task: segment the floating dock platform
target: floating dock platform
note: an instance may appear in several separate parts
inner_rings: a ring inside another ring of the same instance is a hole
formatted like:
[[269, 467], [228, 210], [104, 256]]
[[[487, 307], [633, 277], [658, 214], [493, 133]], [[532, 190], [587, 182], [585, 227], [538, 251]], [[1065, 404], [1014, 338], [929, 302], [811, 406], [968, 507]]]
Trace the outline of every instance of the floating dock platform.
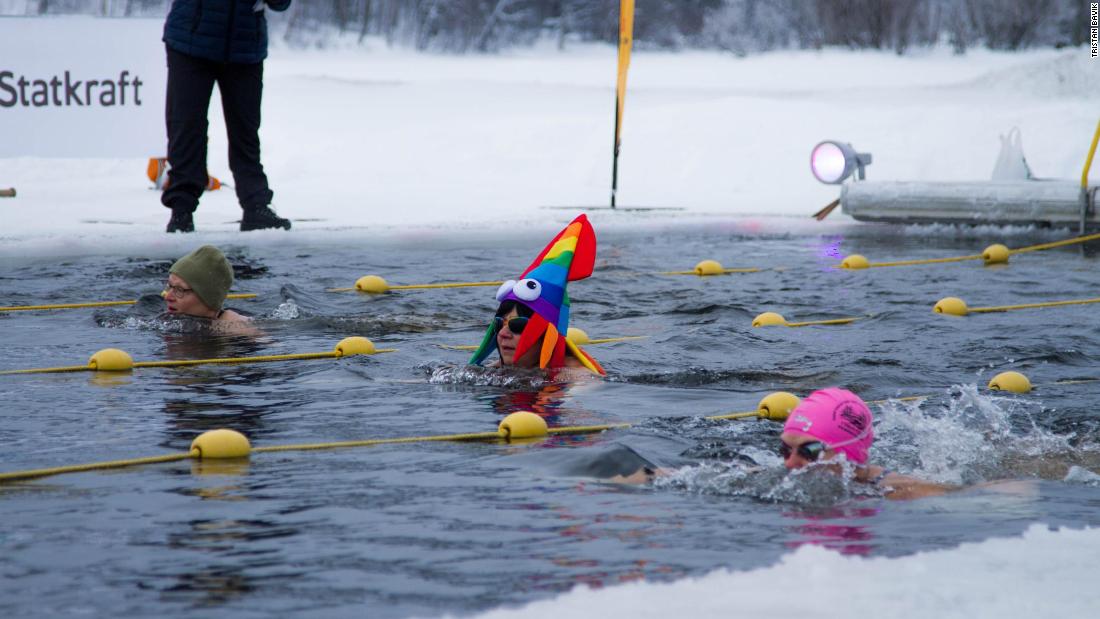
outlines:
[[1015, 181], [931, 182], [892, 182], [868, 181], [849, 183], [842, 188], [840, 203], [843, 212], [859, 221], [911, 224], [1030, 225], [1041, 227], [1070, 227], [1082, 230], [1100, 229], [1100, 218], [1096, 206], [1097, 185], [1089, 185], [1086, 192], [1080, 183], [1069, 180], [1023, 180]]

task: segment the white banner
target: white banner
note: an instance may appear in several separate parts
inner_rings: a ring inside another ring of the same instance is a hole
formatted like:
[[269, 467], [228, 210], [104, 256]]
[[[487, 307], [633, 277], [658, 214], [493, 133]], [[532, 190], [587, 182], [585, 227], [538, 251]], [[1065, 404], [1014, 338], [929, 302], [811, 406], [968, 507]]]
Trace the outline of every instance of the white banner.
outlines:
[[57, 157], [141, 157], [164, 156], [166, 149], [165, 110], [166, 62], [162, 40], [163, 20], [77, 17], [0, 17], [0, 157], [36, 156]]

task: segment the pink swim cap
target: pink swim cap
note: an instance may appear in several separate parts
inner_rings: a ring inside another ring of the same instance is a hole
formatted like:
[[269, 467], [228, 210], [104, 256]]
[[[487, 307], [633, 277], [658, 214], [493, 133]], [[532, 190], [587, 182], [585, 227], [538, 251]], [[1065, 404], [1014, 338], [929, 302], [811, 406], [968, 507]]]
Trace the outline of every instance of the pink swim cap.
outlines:
[[860, 464], [867, 463], [869, 449], [874, 439], [871, 413], [864, 401], [852, 392], [834, 387], [813, 392], [792, 411], [786, 421], [783, 431], [812, 437], [826, 444], [829, 448], [845, 454], [848, 460]]

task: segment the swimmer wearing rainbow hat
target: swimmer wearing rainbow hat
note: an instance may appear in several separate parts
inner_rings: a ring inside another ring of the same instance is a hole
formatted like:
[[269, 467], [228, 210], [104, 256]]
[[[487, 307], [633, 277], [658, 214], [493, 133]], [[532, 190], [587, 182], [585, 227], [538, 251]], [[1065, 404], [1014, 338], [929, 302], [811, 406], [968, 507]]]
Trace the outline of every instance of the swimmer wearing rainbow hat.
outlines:
[[468, 362], [473, 365], [481, 365], [494, 351], [498, 352], [501, 366], [532, 367], [555, 370], [561, 368], [584, 368], [600, 376], [607, 374], [596, 360], [567, 338], [571, 304], [566, 288], [568, 282], [584, 279], [591, 275], [596, 257], [596, 239], [594, 230], [584, 214], [575, 219], [550, 242], [520, 276], [519, 280], [510, 280], [503, 283], [495, 295], [499, 305], [479, 347]]

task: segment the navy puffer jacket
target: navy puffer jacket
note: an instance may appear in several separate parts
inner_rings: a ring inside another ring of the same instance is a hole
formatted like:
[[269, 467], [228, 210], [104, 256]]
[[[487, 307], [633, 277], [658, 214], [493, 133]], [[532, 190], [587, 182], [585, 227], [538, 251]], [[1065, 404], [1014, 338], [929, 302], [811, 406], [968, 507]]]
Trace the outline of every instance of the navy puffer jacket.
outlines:
[[263, 0], [262, 4], [254, 0], [173, 0], [165, 25], [163, 40], [171, 49], [188, 55], [215, 61], [248, 64], [260, 63], [267, 55], [267, 25], [263, 10], [255, 12], [254, 7], [265, 4], [273, 10], [282, 11], [289, 7], [291, 0]]

